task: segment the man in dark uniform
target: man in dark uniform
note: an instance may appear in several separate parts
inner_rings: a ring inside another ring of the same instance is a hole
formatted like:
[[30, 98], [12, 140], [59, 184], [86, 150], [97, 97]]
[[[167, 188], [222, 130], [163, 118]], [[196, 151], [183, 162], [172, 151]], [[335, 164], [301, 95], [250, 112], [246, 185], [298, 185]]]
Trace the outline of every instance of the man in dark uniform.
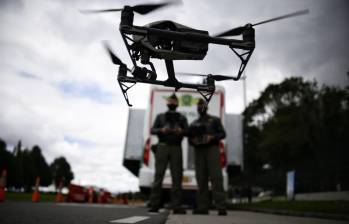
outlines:
[[197, 110], [199, 114], [199, 118], [193, 121], [190, 126], [188, 131], [189, 143], [194, 146], [195, 154], [195, 169], [198, 186], [197, 199], [197, 208], [193, 210], [193, 214], [209, 214], [209, 193], [208, 182], [210, 178], [212, 188], [213, 198], [218, 211], [218, 215], [227, 215], [225, 202], [226, 198], [223, 186], [223, 178], [220, 163], [220, 155], [219, 144], [220, 140], [224, 139], [226, 135], [225, 131], [219, 118], [206, 113], [208, 108], [206, 102], [202, 99], [200, 99], [197, 105]]
[[185, 210], [181, 208], [182, 180], [183, 167], [182, 162], [182, 149], [181, 145], [183, 138], [187, 133], [188, 125], [187, 119], [180, 113], [176, 112], [176, 108], [178, 107], [178, 100], [175, 94], [172, 94], [167, 100], [168, 111], [157, 115], [150, 134], [157, 135], [159, 141], [155, 155], [155, 174], [150, 200], [151, 208], [148, 212], [158, 212], [160, 205], [161, 194], [163, 178], [168, 164], [170, 165], [170, 169], [172, 181], [172, 198], [171, 196], [173, 213], [178, 214], [185, 214]]

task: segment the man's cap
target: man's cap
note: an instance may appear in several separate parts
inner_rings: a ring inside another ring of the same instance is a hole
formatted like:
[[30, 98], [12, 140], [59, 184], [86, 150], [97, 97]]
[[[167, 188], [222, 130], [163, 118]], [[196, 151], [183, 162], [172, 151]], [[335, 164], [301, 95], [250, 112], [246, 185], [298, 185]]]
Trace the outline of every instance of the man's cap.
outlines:
[[200, 98], [197, 103], [199, 105], [206, 105], [206, 101], [204, 99]]
[[175, 93], [174, 93], [167, 98], [168, 99], [174, 99], [178, 101], [178, 99]]

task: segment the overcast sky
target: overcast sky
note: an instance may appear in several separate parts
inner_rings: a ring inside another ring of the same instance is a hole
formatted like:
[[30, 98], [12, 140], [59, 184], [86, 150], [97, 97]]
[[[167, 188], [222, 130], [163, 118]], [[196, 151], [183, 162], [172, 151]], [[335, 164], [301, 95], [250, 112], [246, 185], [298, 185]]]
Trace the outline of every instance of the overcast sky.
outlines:
[[[31, 147], [35, 144], [40, 145], [49, 163], [57, 156], [65, 156], [72, 166], [76, 183], [101, 186], [113, 191], [138, 191], [138, 180], [122, 166], [122, 160], [128, 109], [116, 82], [117, 68], [111, 64], [101, 44], [101, 40], [109, 40], [113, 49], [125, 62], [130, 63], [126, 49], [122, 42], [118, 29], [120, 13], [88, 15], [79, 14], [79, 9], [117, 8], [127, 4], [137, 4], [147, 2], [134, 0], [124, 1], [82, 1], [0, 0], [0, 137], [9, 144], [9, 150], [20, 138], [25, 147]], [[135, 25], [142, 25], [158, 20], [171, 20], [198, 29], [207, 30], [212, 34], [251, 22], [253, 23], [303, 9], [309, 9], [311, 14], [256, 27], [256, 48], [246, 69], [248, 102], [258, 97], [260, 93], [268, 84], [282, 81], [285, 77], [300, 76], [308, 80], [316, 79], [321, 84], [345, 86], [349, 82], [346, 74], [349, 69], [349, 33], [348, 29], [349, 13], [349, 2], [345, 0], [267, 0], [260, 1], [232, 0], [183, 0], [183, 4], [160, 10], [146, 16], [135, 15]], [[175, 71], [236, 75], [238, 68], [232, 52], [226, 47], [218, 47], [210, 45], [208, 54], [204, 61], [175, 62]], [[231, 81], [221, 83], [225, 88], [227, 96], [227, 112], [240, 114], [243, 109], [242, 83]], [[149, 95], [149, 86], [137, 84], [130, 92], [130, 99], [135, 108], [146, 108]], [[159, 73], [164, 74], [163, 62], [156, 62], [156, 67]]]

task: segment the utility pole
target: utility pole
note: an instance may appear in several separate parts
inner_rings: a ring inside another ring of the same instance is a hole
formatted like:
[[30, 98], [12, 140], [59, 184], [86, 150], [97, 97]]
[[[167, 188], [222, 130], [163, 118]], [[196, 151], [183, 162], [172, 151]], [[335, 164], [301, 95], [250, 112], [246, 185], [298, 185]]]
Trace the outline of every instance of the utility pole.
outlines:
[[[243, 110], [244, 112], [247, 106], [247, 101], [246, 84], [246, 75], [244, 70], [243, 74], [242, 78], [241, 76], [243, 87]], [[245, 134], [243, 121], [244, 119], [243, 114], [242, 116], [241, 125], [242, 137], [241, 135], [242, 141], [242, 150], [241, 148], [242, 154], [242, 158], [241, 171], [242, 169], [243, 171], [245, 163], [244, 165], [245, 160], [244, 155], [244, 144]]]
[[244, 110], [246, 109], [247, 104], [247, 100], [246, 85], [246, 79], [245, 70], [244, 73], [243, 77], [241, 77], [243, 84], [243, 96]]

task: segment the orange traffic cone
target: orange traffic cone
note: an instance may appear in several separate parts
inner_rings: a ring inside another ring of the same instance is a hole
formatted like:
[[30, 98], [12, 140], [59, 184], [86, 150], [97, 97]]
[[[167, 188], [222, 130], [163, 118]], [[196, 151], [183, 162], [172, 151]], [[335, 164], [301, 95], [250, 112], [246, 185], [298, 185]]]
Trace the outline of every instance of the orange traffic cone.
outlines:
[[5, 191], [6, 183], [7, 171], [5, 168], [2, 172], [2, 174], [0, 178], [0, 202], [3, 202], [5, 199]]
[[127, 205], [128, 205], [128, 196], [125, 194], [124, 193], [122, 200], [122, 204]]
[[64, 198], [62, 192], [63, 185], [63, 181], [61, 181], [59, 185], [58, 190], [56, 197], [56, 202], [63, 202], [64, 200]]
[[39, 202], [40, 200], [39, 186], [40, 184], [40, 177], [37, 177], [36, 180], [35, 187], [34, 191], [32, 195], [32, 201], [35, 202]]

